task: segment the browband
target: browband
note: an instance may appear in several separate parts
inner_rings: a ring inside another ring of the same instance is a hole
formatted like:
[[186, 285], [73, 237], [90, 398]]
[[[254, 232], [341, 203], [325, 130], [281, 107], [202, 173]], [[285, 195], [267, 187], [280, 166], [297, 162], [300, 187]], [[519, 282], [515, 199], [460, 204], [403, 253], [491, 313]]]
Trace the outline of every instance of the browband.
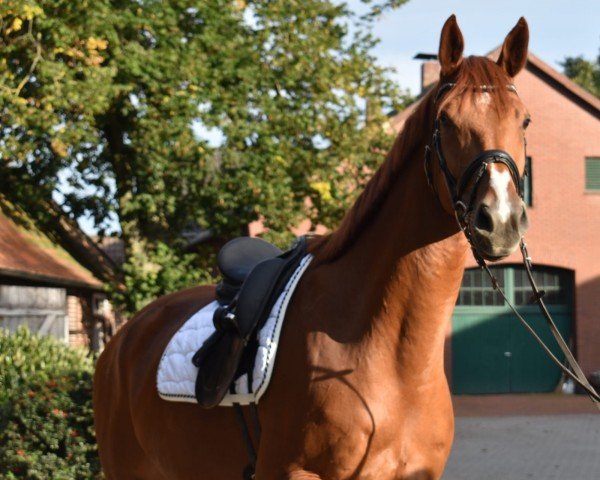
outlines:
[[[457, 83], [448, 82], [443, 84], [439, 87], [434, 100], [434, 103], [437, 103], [445, 93], [453, 88]], [[472, 88], [483, 91], [483, 92], [490, 91], [497, 89], [499, 87], [492, 85], [479, 85]], [[518, 94], [515, 84], [509, 84], [505, 86], [508, 90]]]

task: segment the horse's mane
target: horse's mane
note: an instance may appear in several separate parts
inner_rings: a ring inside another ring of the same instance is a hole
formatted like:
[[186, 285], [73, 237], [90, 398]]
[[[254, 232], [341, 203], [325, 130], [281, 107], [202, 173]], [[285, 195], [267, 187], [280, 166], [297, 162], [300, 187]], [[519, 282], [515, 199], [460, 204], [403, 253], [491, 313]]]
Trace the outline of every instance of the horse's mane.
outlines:
[[[409, 116], [397, 137], [390, 152], [343, 219], [338, 229], [327, 235], [313, 239], [310, 243], [309, 250], [314, 256], [313, 264], [326, 263], [335, 260], [344, 253], [361, 231], [375, 215], [395, 181], [402, 172], [403, 168], [418, 149], [423, 149], [425, 142], [429, 142], [432, 131], [434, 114], [433, 109], [439, 85], [436, 85], [423, 97], [414, 112]], [[446, 98], [475, 91], [482, 85], [498, 87], [488, 91], [498, 99], [493, 105], [502, 110], [509, 92], [507, 85], [512, 82], [503, 69], [485, 57], [469, 57], [464, 59], [454, 79], [448, 80], [456, 83]]]

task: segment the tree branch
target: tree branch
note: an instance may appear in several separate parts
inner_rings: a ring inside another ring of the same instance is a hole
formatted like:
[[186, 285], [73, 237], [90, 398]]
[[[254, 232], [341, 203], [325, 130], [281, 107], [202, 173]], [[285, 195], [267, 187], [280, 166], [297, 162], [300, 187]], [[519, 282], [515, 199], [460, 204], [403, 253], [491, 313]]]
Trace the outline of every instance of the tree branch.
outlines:
[[41, 43], [33, 37], [32, 29], [33, 27], [33, 19], [31, 19], [29, 23], [28, 30], [28, 35], [30, 35], [36, 47], [36, 56], [35, 56], [28, 72], [18, 85], [14, 92], [16, 96], [19, 96], [21, 91], [31, 78], [34, 72], [37, 65], [42, 58], [42, 50]]

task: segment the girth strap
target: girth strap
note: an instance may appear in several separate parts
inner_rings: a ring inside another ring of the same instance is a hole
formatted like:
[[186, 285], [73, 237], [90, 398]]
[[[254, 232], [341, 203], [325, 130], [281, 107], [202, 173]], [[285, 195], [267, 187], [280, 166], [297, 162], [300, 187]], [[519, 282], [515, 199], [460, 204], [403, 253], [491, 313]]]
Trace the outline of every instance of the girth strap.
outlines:
[[233, 403], [233, 407], [238, 424], [241, 430], [242, 436], [248, 455], [250, 462], [245, 468], [243, 472], [243, 480], [253, 480], [255, 476], [257, 457], [257, 449], [260, 443], [260, 438], [261, 432], [260, 425], [256, 403], [253, 402], [249, 404], [250, 412], [255, 429], [256, 449], [255, 447], [247, 424], [243, 412], [241, 405], [238, 403]]

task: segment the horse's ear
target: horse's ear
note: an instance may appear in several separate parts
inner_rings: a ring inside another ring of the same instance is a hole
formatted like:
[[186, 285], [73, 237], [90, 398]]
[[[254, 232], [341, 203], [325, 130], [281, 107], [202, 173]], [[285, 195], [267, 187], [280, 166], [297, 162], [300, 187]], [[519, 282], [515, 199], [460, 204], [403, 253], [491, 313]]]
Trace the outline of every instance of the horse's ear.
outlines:
[[514, 28], [511, 30], [504, 41], [497, 64], [504, 68], [510, 77], [515, 77], [522, 69], [526, 65], [529, 37], [529, 32], [528, 25], [524, 17], [521, 17]]
[[441, 76], [443, 77], [451, 75], [456, 72], [462, 61], [463, 56], [464, 42], [462, 34], [456, 20], [456, 17], [453, 13], [446, 21], [442, 29], [438, 56], [441, 68]]

